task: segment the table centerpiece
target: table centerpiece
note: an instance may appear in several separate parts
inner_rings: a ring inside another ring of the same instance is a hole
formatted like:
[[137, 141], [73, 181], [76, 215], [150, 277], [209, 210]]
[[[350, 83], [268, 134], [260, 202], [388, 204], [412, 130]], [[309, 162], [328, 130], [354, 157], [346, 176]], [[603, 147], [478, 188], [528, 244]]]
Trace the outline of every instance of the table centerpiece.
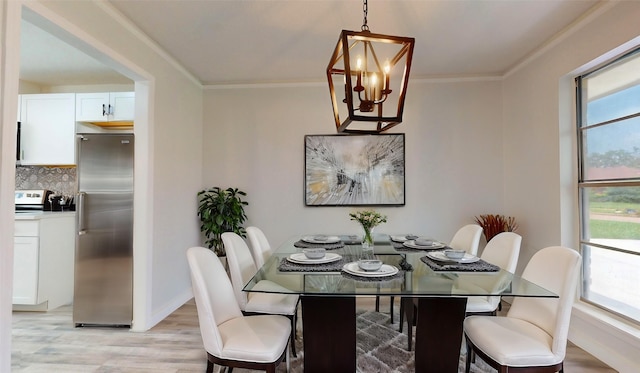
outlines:
[[364, 210], [362, 211], [358, 211], [354, 213], [349, 214], [351, 220], [354, 220], [360, 223], [364, 231], [362, 242], [363, 249], [372, 249], [374, 245], [373, 234], [373, 229], [380, 224], [386, 222], [386, 216], [379, 213], [373, 210]]

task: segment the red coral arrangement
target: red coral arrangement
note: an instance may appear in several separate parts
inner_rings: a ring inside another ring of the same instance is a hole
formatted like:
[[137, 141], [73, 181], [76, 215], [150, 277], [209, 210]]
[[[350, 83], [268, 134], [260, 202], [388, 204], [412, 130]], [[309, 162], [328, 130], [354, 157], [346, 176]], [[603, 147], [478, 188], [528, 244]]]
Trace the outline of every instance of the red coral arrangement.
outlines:
[[475, 221], [482, 227], [487, 242], [496, 235], [503, 232], [514, 232], [518, 227], [514, 217], [505, 217], [504, 215], [496, 214], [497, 215], [490, 214], [485, 215], [480, 215], [479, 217], [475, 217]]

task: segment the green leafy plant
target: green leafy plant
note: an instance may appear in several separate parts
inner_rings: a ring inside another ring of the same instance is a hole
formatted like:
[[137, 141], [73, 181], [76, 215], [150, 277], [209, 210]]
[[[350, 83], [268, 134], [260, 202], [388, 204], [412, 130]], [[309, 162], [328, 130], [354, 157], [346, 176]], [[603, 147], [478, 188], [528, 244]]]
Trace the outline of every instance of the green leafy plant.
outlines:
[[246, 237], [246, 231], [243, 225], [247, 217], [244, 207], [249, 204], [241, 198], [246, 196], [246, 193], [236, 188], [232, 188], [222, 189], [218, 187], [214, 187], [209, 189], [203, 190], [197, 193], [199, 204], [197, 213], [201, 222], [200, 230], [205, 234], [206, 238], [205, 244], [219, 256], [225, 256], [226, 254], [221, 237], [222, 233], [229, 232], [234, 232], [242, 237]]

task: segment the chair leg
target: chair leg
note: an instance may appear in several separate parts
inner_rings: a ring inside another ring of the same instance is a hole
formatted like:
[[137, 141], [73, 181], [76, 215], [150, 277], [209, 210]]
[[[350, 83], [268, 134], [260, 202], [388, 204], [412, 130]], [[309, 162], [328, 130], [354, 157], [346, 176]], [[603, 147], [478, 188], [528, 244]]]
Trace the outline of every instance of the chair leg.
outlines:
[[375, 311], [378, 312], [379, 312], [379, 307], [380, 297], [378, 296], [376, 296], [375, 301]]
[[472, 353], [473, 355], [473, 350], [470, 344], [467, 339], [466, 346], [466, 351], [467, 353], [465, 367], [465, 373], [469, 373], [470, 372], [471, 358]]
[[403, 325], [404, 319], [404, 305], [403, 298], [400, 299], [399, 319], [399, 332], [402, 332]]
[[286, 364], [286, 373], [289, 373], [290, 371], [290, 361], [289, 350], [285, 348], [286, 352], [285, 358]]
[[[414, 298], [402, 297], [401, 300], [401, 304], [404, 304], [404, 312], [400, 314], [402, 318], [403, 314], [406, 318], [407, 326], [408, 347], [408, 351], [412, 351], [413, 326], [415, 325], [417, 310], [416, 306], [414, 304]], [[399, 332], [402, 332], [401, 328]]]
[[290, 339], [291, 349], [292, 353], [294, 357], [297, 357], [296, 349], [295, 345], [296, 335], [296, 328], [297, 320], [296, 313], [294, 313], [294, 314], [290, 316], [292, 330], [291, 331]]
[[390, 323], [393, 324], [394, 322], [394, 296], [391, 296], [390, 299]]
[[207, 362], [206, 373], [213, 373], [214, 365], [210, 360], [207, 360]]

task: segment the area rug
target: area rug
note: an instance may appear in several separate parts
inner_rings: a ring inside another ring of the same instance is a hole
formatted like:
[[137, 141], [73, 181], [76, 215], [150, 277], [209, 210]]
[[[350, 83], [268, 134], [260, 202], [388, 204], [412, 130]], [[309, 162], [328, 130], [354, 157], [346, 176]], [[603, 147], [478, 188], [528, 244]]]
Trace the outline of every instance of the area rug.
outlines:
[[[407, 345], [406, 322], [403, 333], [398, 332], [398, 323], [391, 324], [389, 314], [366, 310], [358, 310], [357, 315], [356, 349], [357, 357], [357, 373], [402, 373], [415, 372], [414, 351], [407, 351]], [[304, 357], [302, 336], [298, 335], [296, 344], [297, 350], [297, 358], [291, 356], [290, 363], [291, 367], [290, 372], [295, 373], [303, 373], [303, 362]], [[488, 366], [478, 358], [471, 366], [471, 372], [475, 373], [496, 372], [493, 368]], [[466, 356], [464, 349], [461, 345], [461, 352], [458, 372], [464, 372], [464, 367]], [[286, 371], [284, 362], [277, 369], [278, 373]], [[245, 372], [247, 371], [234, 369], [233, 372]]]

